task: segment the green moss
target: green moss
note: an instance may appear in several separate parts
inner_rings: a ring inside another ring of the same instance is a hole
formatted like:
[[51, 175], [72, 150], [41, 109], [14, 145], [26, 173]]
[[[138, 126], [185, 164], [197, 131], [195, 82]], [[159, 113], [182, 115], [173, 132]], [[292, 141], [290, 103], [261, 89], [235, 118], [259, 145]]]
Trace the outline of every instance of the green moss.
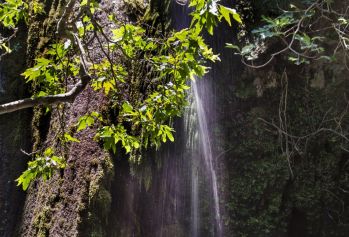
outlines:
[[49, 225], [48, 221], [51, 212], [50, 207], [46, 206], [44, 207], [43, 207], [41, 212], [35, 216], [33, 225], [38, 229], [38, 235], [41, 236], [45, 236], [46, 231], [47, 232]]
[[[67, 2], [63, 0], [49, 0], [47, 1], [42, 1], [45, 5], [44, 10], [46, 11], [43, 13], [34, 13], [32, 3], [29, 6], [29, 14], [32, 16], [29, 18], [28, 27], [29, 25], [27, 40], [27, 66], [32, 66], [34, 62], [35, 57], [39, 55], [44, 51], [46, 46], [53, 40], [56, 28], [56, 24], [59, 17], [62, 13], [61, 10], [63, 5]], [[47, 121], [50, 115], [51, 114], [45, 114], [43, 107], [35, 107], [34, 111], [32, 123], [33, 145], [33, 150], [36, 151], [40, 147], [42, 140], [44, 140], [47, 130], [42, 126], [47, 126]], [[35, 91], [38, 90], [37, 85], [33, 84], [32, 87], [33, 92], [37, 92]]]
[[109, 191], [110, 189], [111, 181], [114, 176], [114, 171], [112, 161], [109, 156], [105, 156], [92, 159], [90, 165], [95, 170], [91, 174], [89, 178], [89, 184], [87, 198], [88, 196], [88, 201], [85, 206], [82, 207], [80, 211], [84, 212], [83, 216], [82, 221], [80, 225], [81, 233], [84, 236], [94, 237], [105, 236], [106, 232], [106, 228], [108, 221], [112, 199], [111, 195]]

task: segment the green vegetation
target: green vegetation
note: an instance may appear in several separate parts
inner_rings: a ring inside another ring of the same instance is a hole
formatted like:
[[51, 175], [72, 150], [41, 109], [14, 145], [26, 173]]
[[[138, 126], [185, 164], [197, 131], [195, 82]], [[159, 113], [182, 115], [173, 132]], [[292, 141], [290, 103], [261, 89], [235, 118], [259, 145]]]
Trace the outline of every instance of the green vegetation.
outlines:
[[323, 236], [344, 237], [349, 230], [348, 207], [348, 107], [347, 92], [349, 87], [347, 62], [348, 50], [345, 43], [348, 37], [347, 24], [348, 15], [346, 11], [347, 5], [344, 1], [270, 1], [270, 9], [255, 2], [250, 4], [251, 14], [255, 14], [249, 23], [243, 18], [248, 34], [241, 38], [244, 43], [227, 45], [240, 55], [245, 66], [234, 88], [234, 95], [227, 95], [220, 103], [227, 112], [231, 110], [225, 101], [235, 101], [238, 114], [231, 122], [223, 125], [230, 133], [226, 135], [225, 149], [230, 153], [227, 157], [230, 176], [228, 181], [229, 199], [226, 204], [229, 211], [226, 222], [232, 227], [235, 236]]
[[[72, 101], [89, 85], [97, 92], [103, 92], [111, 101], [111, 107], [107, 110], [115, 110], [116, 117], [104, 117], [95, 112], [81, 117], [77, 125], [76, 132], [94, 125], [96, 120], [100, 121], [95, 139], [103, 142], [105, 148], [116, 153], [119, 144], [129, 153], [131, 162], [141, 162], [140, 150], [150, 147], [158, 148], [161, 143], [174, 140], [171, 124], [174, 118], [180, 116], [186, 103], [186, 92], [189, 88], [188, 80], [202, 77], [209, 70], [205, 65], [208, 60], [214, 62], [220, 59], [205, 42], [202, 36], [204, 28], [211, 35], [219, 21], [224, 20], [231, 26], [231, 18], [240, 23], [241, 19], [235, 10], [221, 5], [218, 0], [191, 0], [189, 6], [193, 8], [191, 25], [187, 28], [177, 31], [153, 27], [143, 21], [125, 23], [112, 12], [107, 12], [94, 0], [74, 1], [70, 0], [56, 23], [56, 33], [54, 38], [45, 40], [50, 43], [40, 52], [33, 65], [22, 73], [27, 83], [31, 83], [36, 88], [32, 98], [0, 106], [1, 114], [38, 105], [45, 105], [52, 109], [52, 105]], [[45, 15], [43, 3], [36, 1], [29, 4], [25, 1], [7, 0], [1, 4], [0, 19], [3, 26], [16, 31], [18, 22], [27, 22], [36, 15]], [[44, 173], [47, 169], [43, 168], [40, 172], [29, 173], [27, 170], [18, 180], [25, 190], [36, 176], [50, 177]], [[56, 136], [60, 144], [79, 141], [62, 129]], [[107, 23], [102, 21], [97, 16], [105, 13], [110, 29], [102, 27]], [[40, 166], [42, 158], [39, 154], [30, 166]], [[5, 40], [2, 44], [6, 53], [10, 50]], [[77, 12], [72, 11], [75, 5]], [[63, 107], [58, 105], [55, 110]], [[62, 167], [61, 161], [57, 167]], [[50, 165], [49, 172], [54, 167]]]
[[61, 169], [65, 167], [65, 163], [63, 158], [54, 155], [54, 151], [52, 148], [48, 148], [44, 151], [43, 156], [39, 155], [36, 156], [34, 160], [29, 162], [28, 165], [28, 169], [17, 179], [18, 185], [22, 185], [22, 186], [25, 191], [28, 187], [31, 181], [38, 177], [42, 177], [44, 181], [51, 177], [54, 171], [58, 169]]
[[[274, 10], [273, 14], [268, 15], [277, 15], [273, 17], [262, 15], [261, 25], [251, 30], [251, 37], [247, 40], [249, 43], [241, 47], [228, 43], [227, 47], [235, 50], [243, 59], [243, 63], [248, 66], [255, 68], [261, 68], [266, 66], [279, 55], [286, 55], [289, 61], [297, 65], [314, 63], [318, 61], [332, 62], [338, 58], [338, 53], [345, 52], [345, 57], [347, 57], [347, 46], [348, 36], [346, 30], [349, 25], [347, 12], [342, 11], [341, 7], [345, 8], [347, 4], [334, 1], [318, 0], [305, 0], [300, 2], [288, 1], [283, 1], [282, 8]], [[271, 46], [277, 44], [274, 51], [270, 50]], [[330, 47], [330, 42], [338, 45], [335, 47]], [[262, 55], [269, 55], [266, 59]]]
[[[91, 111], [76, 119], [75, 125], [65, 129], [55, 121], [55, 140], [49, 145], [38, 142], [41, 136], [36, 134], [33, 160], [28, 163], [28, 169], [16, 180], [25, 190], [35, 178], [49, 179], [57, 169], [66, 168], [65, 177], [58, 177], [50, 195], [46, 193], [50, 188], [40, 186], [39, 200], [46, 200], [34, 215], [36, 232], [48, 230], [57, 200], [70, 204], [71, 181], [69, 175], [78, 175], [77, 181], [85, 185], [75, 197], [88, 197], [88, 208], [85, 200], [77, 200], [78, 211], [87, 210], [88, 224], [96, 236], [102, 235], [112, 201], [110, 185], [113, 171], [112, 161], [100, 154], [90, 159], [85, 167], [75, 160], [65, 164], [67, 145], [81, 145], [80, 136], [91, 128], [96, 132], [90, 137], [98, 141], [100, 146], [113, 153], [126, 154], [132, 166], [138, 167], [147, 191], [152, 180], [151, 169], [153, 164], [138, 166], [142, 161], [141, 153], [150, 148], [157, 149], [165, 142], [174, 140], [173, 120], [181, 115], [186, 103], [186, 93], [190, 89], [188, 81], [201, 77], [209, 71], [208, 64], [220, 59], [205, 41], [203, 34], [213, 35], [220, 21], [224, 21], [229, 25], [240, 24], [240, 43], [225, 45], [240, 56], [245, 67], [240, 67], [241, 77], [215, 85], [217, 91], [222, 92], [217, 100], [222, 112], [222, 130], [212, 129], [219, 135], [222, 155], [218, 158], [227, 162], [227, 172], [224, 187], [224, 218], [227, 229], [232, 228], [232, 236], [275, 236], [344, 237], [348, 233], [349, 225], [348, 192], [349, 188], [348, 137], [348, 40], [349, 17], [345, 0], [308, 0], [236, 1], [239, 13], [222, 5], [216, 0], [190, 0], [192, 20], [188, 28], [177, 31], [170, 30], [168, 21], [158, 25], [163, 13], [157, 12], [143, 1], [126, 0], [127, 12], [133, 16], [133, 22], [125, 22], [114, 13], [100, 7], [96, 0], [66, 1], [70, 5], [57, 7], [57, 11], [46, 13], [43, 1], [7, 0], [0, 4], [0, 21], [7, 30], [0, 42], [2, 57], [17, 49], [11, 43], [22, 24], [30, 24], [34, 18], [49, 18], [45, 23], [49, 31], [39, 37], [31, 33], [28, 47], [34, 47], [36, 56], [22, 75], [27, 84], [33, 87], [32, 98], [26, 102], [29, 106], [46, 105], [46, 113], [57, 112], [64, 115], [64, 102], [72, 102], [87, 86], [108, 98], [109, 106], [97, 112]], [[35, 109], [36, 123], [45, 112]], [[0, 105], [0, 114], [5, 111], [13, 105]], [[69, 187], [60, 192], [56, 190], [63, 182]], [[35, 31], [41, 28], [34, 24], [30, 30]], [[72, 7], [76, 3], [76, 12], [69, 12]], [[73, 228], [61, 220], [68, 230]], [[100, 15], [105, 16], [101, 22]]]

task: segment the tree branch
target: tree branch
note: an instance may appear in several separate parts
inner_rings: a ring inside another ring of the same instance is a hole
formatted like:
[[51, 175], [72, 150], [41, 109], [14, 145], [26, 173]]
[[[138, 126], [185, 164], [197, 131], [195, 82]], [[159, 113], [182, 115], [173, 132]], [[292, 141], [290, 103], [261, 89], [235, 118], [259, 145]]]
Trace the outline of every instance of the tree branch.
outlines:
[[80, 57], [81, 61], [80, 66], [80, 80], [75, 84], [71, 90], [65, 93], [34, 98], [28, 98], [15, 101], [0, 105], [0, 115], [32, 107], [39, 105], [50, 105], [67, 102], [71, 103], [75, 100], [76, 96], [82, 92], [86, 87], [91, 80], [92, 79], [88, 72], [87, 63], [85, 55], [85, 52], [80, 40], [76, 34], [71, 33], [73, 39], [80, 52]]
[[44, 96], [42, 97], [32, 98], [28, 98], [15, 101], [0, 105], [0, 115], [32, 107], [39, 105], [51, 105], [65, 102], [69, 102], [70, 103], [74, 101], [77, 95], [81, 93], [85, 88], [88, 83], [91, 79], [90, 75], [85, 74], [87, 75], [82, 76], [78, 83], [76, 83], [72, 89], [69, 92], [61, 94]]

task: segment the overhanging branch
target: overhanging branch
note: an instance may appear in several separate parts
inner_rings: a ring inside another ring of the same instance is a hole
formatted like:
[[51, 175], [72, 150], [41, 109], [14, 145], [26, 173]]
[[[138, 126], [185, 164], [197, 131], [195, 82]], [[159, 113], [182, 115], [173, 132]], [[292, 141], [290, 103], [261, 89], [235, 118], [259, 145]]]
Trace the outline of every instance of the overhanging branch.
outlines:
[[69, 92], [55, 95], [50, 95], [41, 97], [33, 98], [28, 98], [15, 101], [0, 105], [0, 115], [13, 112], [24, 109], [29, 108], [40, 105], [50, 105], [67, 102], [71, 103], [75, 100], [76, 96], [82, 92], [85, 88], [88, 83], [91, 79], [92, 78], [88, 75], [84, 75], [74, 86]]
[[0, 105], [0, 115], [13, 112], [24, 109], [29, 108], [40, 105], [50, 105], [67, 102], [71, 103], [75, 100], [76, 96], [81, 93], [92, 79], [88, 72], [87, 65], [86, 57], [85, 56], [85, 52], [80, 40], [76, 34], [71, 33], [73, 39], [76, 45], [80, 52], [80, 57], [81, 61], [80, 66], [80, 80], [75, 84], [71, 90], [65, 93], [34, 98], [28, 98], [15, 101]]

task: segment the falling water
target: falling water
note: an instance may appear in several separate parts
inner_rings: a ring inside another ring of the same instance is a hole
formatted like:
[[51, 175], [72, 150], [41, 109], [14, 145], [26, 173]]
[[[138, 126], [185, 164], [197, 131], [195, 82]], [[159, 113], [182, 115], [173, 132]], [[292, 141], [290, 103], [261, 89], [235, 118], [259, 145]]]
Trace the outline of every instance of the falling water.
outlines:
[[[213, 123], [215, 119], [214, 98], [211, 83], [213, 75], [210, 74], [206, 79], [192, 83], [192, 89], [188, 95], [189, 105], [185, 111], [183, 118], [175, 121], [175, 142], [171, 144], [166, 144], [155, 154], [151, 152], [144, 154], [144, 161], [148, 164], [143, 164], [141, 177], [144, 176], [144, 171], [149, 170], [145, 176], [151, 178], [151, 185], [147, 188], [139, 184], [139, 179], [129, 176], [120, 163], [115, 164], [115, 173], [119, 175], [113, 189], [112, 215], [110, 217], [108, 236], [114, 237], [224, 237], [220, 208], [220, 199], [219, 195], [215, 156], [216, 141], [212, 138]], [[188, 8], [173, 2], [171, 11], [173, 22], [173, 27], [178, 30], [187, 27], [190, 22], [188, 15]]]
[[[186, 177], [190, 179], [175, 193], [186, 191], [188, 188], [192, 191], [181, 196], [174, 196], [175, 203], [186, 203], [185, 198], [190, 198], [190, 206], [187, 205], [181, 206], [190, 208], [190, 229], [191, 237], [219, 237], [223, 236], [222, 224], [220, 211], [218, 186], [211, 141], [210, 132], [211, 128], [208, 122], [208, 115], [205, 109], [210, 109], [212, 104], [212, 97], [207, 95], [211, 94], [209, 85], [205, 80], [198, 82], [192, 82], [192, 89], [189, 98], [190, 105], [185, 112], [183, 121], [184, 123], [182, 130], [176, 129], [178, 138], [185, 144], [180, 152], [180, 156], [172, 156], [169, 160], [167, 156], [167, 162], [171, 163], [170, 159], [176, 159], [185, 168], [178, 172], [173, 173], [172, 180], [176, 177], [180, 179]], [[179, 29], [187, 27], [190, 21], [188, 9], [186, 5], [187, 1], [179, 1], [177, 0], [172, 9], [174, 28]], [[174, 215], [183, 216], [177, 209], [173, 211]], [[183, 222], [184, 229], [188, 228]], [[214, 113], [211, 109], [210, 114]], [[175, 166], [171, 166], [173, 170]], [[186, 175], [189, 171], [190, 175]], [[207, 78], [208, 80], [213, 78]]]
[[[217, 178], [210, 131], [212, 127], [210, 122], [213, 114], [211, 97], [207, 96], [209, 92], [208, 80], [200, 80], [198, 84], [193, 82], [191, 92], [188, 96], [190, 106], [186, 110], [182, 120], [178, 120], [176, 124], [176, 143], [168, 144], [155, 154], [157, 162], [162, 164], [152, 164], [152, 183], [148, 190], [139, 184], [138, 180], [122, 174], [121, 164], [116, 164], [117, 183], [114, 187], [115, 192], [114, 197], [116, 202], [112, 208], [117, 217], [110, 217], [116, 221], [109, 223], [113, 226], [107, 236], [115, 237], [223, 237], [221, 218]], [[144, 154], [150, 157], [149, 162], [154, 161], [154, 154]]]
[[197, 126], [197, 111], [194, 97], [192, 92], [188, 97], [190, 101], [190, 105], [187, 109], [184, 114], [184, 121], [185, 125], [184, 132], [186, 140], [186, 149], [188, 152], [187, 157], [190, 162], [191, 182], [190, 181], [191, 186], [190, 201], [191, 213], [190, 224], [191, 236], [195, 237], [199, 236], [200, 223], [199, 192], [199, 172], [200, 164], [199, 159], [195, 159], [194, 154], [197, 154], [198, 147], [197, 146], [198, 135]]
[[[209, 91], [206, 81], [201, 81], [199, 86], [196, 81], [192, 83], [192, 89], [189, 97], [190, 105], [186, 111], [184, 116], [185, 126], [184, 131], [186, 143], [186, 158], [190, 161], [191, 183], [191, 191], [190, 195], [191, 203], [191, 220], [190, 224], [191, 232], [191, 237], [198, 237], [205, 236], [220, 237], [223, 235], [219, 202], [219, 196], [217, 178], [214, 161], [210, 131], [206, 108], [210, 108], [211, 101], [208, 95]], [[204, 100], [201, 96], [205, 96]]]
[[[217, 236], [222, 236], [222, 227], [220, 211], [219, 204], [219, 197], [218, 190], [217, 177], [213, 162], [213, 157], [212, 146], [209, 131], [208, 125], [206, 117], [207, 117], [204, 107], [203, 101], [199, 94], [198, 87], [195, 81], [192, 85], [195, 101], [198, 119], [199, 127], [199, 138], [201, 143], [202, 153], [204, 160], [205, 167], [207, 170], [209, 177], [209, 182], [212, 188], [212, 190], [214, 205], [215, 219], [217, 226]], [[193, 197], [194, 201], [198, 197]]]

